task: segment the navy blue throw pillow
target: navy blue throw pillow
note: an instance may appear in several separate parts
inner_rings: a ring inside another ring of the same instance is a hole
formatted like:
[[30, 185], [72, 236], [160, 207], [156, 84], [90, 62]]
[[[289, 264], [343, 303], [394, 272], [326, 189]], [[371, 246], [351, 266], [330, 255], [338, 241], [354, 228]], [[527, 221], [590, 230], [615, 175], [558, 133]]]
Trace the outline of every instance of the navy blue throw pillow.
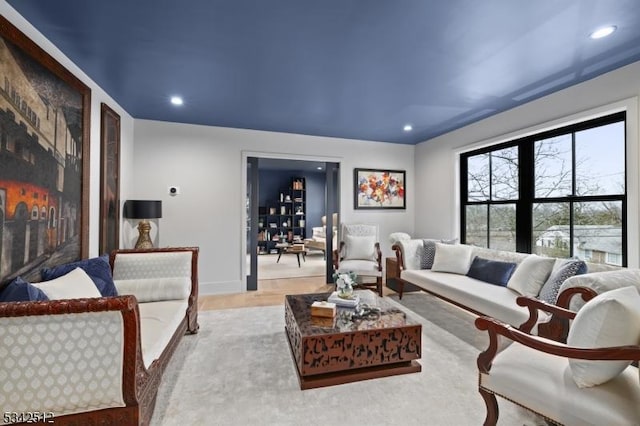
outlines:
[[47, 301], [49, 299], [43, 291], [24, 280], [20, 277], [17, 277], [6, 286], [4, 290], [0, 294], [0, 302], [9, 302], [32, 301]]
[[467, 274], [467, 276], [492, 284], [502, 286], [506, 286], [512, 274], [516, 267], [516, 263], [505, 262], [486, 259], [476, 256], [473, 261]]
[[103, 297], [114, 296], [118, 295], [112, 276], [108, 254], [102, 256], [83, 260], [71, 263], [61, 265], [51, 268], [45, 268], [41, 270], [41, 276], [43, 281], [48, 281], [65, 275], [78, 267], [84, 270], [92, 280]]

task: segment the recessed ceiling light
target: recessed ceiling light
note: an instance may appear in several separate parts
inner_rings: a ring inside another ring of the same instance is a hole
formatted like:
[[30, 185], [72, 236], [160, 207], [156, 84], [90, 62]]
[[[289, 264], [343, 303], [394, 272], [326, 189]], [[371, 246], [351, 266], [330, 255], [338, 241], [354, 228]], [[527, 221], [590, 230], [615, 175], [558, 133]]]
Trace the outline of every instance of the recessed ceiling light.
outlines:
[[318, 166], [317, 169], [318, 170], [323, 170], [323, 167], [322, 166]]
[[618, 28], [615, 26], [607, 26], [598, 29], [592, 32], [589, 36], [591, 39], [598, 39], [611, 35]]
[[181, 97], [177, 96], [172, 96], [170, 102], [174, 105], [183, 105], [183, 100]]
[[412, 125], [408, 124], [406, 124], [403, 128], [404, 131], [407, 132], [412, 131], [413, 129]]

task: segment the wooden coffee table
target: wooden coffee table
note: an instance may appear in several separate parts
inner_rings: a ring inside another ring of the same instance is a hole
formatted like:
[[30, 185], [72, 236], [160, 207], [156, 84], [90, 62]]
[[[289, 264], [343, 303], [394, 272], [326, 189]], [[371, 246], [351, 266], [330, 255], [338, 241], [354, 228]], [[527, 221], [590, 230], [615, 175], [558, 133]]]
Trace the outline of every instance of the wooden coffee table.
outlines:
[[278, 249], [278, 257], [275, 263], [279, 263], [280, 258], [283, 253], [294, 254], [297, 256], [298, 266], [301, 267], [300, 258], [301, 253], [305, 262], [306, 260], [306, 254], [307, 252], [304, 244], [277, 243], [275, 247]]
[[351, 320], [347, 317], [355, 310], [346, 308], [338, 308], [338, 313], [334, 319], [310, 317], [310, 306], [315, 301], [327, 300], [330, 293], [291, 295], [285, 296], [285, 329], [298, 375], [301, 389], [308, 389], [394, 375], [412, 373], [421, 371], [421, 365], [416, 360], [421, 358], [421, 324], [408, 319], [404, 313], [372, 292], [367, 290], [359, 292], [362, 301], [370, 305], [380, 308], [380, 314], [368, 318]]

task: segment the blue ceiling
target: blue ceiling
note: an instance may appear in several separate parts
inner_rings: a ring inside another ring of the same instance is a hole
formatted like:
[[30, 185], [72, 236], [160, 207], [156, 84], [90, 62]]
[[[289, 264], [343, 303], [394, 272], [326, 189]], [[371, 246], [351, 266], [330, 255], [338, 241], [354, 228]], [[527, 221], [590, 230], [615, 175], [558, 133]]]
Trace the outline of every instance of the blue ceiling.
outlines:
[[[640, 60], [640, 0], [277, 0], [121, 0], [99, 1], [75, 0], [7, 0], [17, 10], [135, 118], [314, 135], [415, 144], [636, 61]], [[614, 24], [619, 29], [607, 39], [591, 40], [587, 35], [599, 26]], [[168, 103], [171, 95], [182, 95], [185, 104], [177, 108]], [[402, 131], [405, 123], [414, 126], [411, 132]]]

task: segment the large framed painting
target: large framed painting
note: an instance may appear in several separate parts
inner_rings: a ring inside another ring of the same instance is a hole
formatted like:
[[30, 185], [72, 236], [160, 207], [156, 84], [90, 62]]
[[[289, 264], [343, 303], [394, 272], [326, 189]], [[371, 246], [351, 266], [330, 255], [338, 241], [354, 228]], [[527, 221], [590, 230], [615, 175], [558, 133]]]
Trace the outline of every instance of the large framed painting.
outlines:
[[89, 174], [90, 89], [53, 58], [0, 15], [0, 167], [0, 288], [17, 275], [29, 280], [40, 281], [39, 269], [81, 259], [88, 256], [89, 210], [88, 206]]
[[354, 209], [406, 209], [406, 192], [405, 181], [406, 175], [405, 171], [393, 170], [356, 168], [354, 171], [354, 181], [355, 185], [354, 194]]
[[101, 160], [100, 201], [100, 225], [99, 254], [107, 254], [119, 247], [119, 230], [120, 208], [119, 186], [120, 142], [120, 116], [103, 102], [101, 108]]

